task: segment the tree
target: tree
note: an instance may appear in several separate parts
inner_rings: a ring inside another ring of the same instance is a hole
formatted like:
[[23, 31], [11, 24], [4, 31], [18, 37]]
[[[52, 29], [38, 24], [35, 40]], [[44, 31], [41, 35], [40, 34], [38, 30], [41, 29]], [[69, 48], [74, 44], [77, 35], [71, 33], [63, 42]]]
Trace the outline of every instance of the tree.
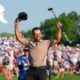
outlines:
[[32, 35], [31, 30], [27, 30], [29, 31], [21, 31], [21, 34], [25, 37], [31, 37], [31, 33]]
[[13, 34], [5, 32], [2, 32], [0, 35], [0, 37], [5, 37], [9, 38], [9, 37], [13, 36]]
[[[77, 25], [75, 24], [78, 19], [78, 23], [80, 21], [80, 18], [79, 15], [75, 11], [70, 12], [69, 14], [63, 13], [61, 15], [58, 16], [58, 18], [62, 23], [63, 24], [63, 27], [62, 27], [62, 32], [65, 32], [71, 42], [72, 41], [72, 42], [75, 42], [77, 41], [80, 42], [79, 39], [80, 39], [80, 37], [78, 37], [79, 36], [80, 27], [77, 27]], [[55, 18], [48, 19], [41, 23], [40, 26], [41, 26], [42, 31], [44, 33], [44, 37], [45, 39], [52, 39], [52, 38], [55, 38], [57, 34], [57, 28], [56, 28], [57, 20]], [[66, 44], [66, 42], [68, 43], [64, 35], [62, 35], [61, 43], [63, 43]], [[77, 33], [75, 35], [74, 30], [76, 30]], [[79, 26], [79, 25], [78, 25]]]

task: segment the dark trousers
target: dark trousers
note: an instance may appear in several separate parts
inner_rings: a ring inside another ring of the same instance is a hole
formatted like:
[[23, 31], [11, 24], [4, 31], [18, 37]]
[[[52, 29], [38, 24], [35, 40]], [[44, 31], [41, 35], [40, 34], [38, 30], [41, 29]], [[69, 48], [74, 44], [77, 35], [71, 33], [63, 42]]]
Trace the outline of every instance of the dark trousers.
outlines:
[[19, 71], [19, 76], [18, 80], [25, 80], [25, 77], [27, 73], [27, 70], [22, 70], [24, 69], [20, 70]]
[[37, 67], [39, 68], [35, 67], [32, 67], [30, 66], [28, 71], [27, 72], [25, 79], [26, 80], [46, 80], [47, 76], [47, 71], [45, 66]]

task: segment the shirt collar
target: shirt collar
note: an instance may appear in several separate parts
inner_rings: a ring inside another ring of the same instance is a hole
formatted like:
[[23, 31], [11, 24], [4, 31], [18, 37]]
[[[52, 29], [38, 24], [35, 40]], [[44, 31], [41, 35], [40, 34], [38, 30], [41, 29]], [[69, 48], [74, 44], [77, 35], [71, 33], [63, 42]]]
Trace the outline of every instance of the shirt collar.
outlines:
[[42, 42], [44, 40], [40, 39], [39, 41], [35, 41], [34, 39], [34, 42]]
[[44, 41], [42, 40], [42, 39], [38, 41], [40, 42]]

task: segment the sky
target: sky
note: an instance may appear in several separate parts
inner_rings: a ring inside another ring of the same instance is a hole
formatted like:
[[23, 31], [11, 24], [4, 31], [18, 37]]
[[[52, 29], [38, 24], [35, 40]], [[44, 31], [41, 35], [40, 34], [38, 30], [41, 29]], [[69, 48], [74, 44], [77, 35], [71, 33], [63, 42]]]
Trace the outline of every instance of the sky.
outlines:
[[14, 32], [14, 21], [16, 17], [17, 17], [19, 13], [24, 11], [25, 12], [28, 14], [28, 18], [27, 21], [24, 21], [20, 22], [19, 29], [20, 31], [24, 30], [26, 31], [35, 27], [40, 26], [40, 23], [46, 21], [44, 20], [49, 19], [55, 16], [52, 15], [54, 14], [51, 14], [48, 10], [49, 7], [52, 7], [53, 8], [55, 13], [57, 16], [64, 12], [67, 13], [68, 13], [74, 10], [75, 11], [79, 14], [80, 14], [80, 0], [0, 0], [0, 4], [4, 6], [5, 10], [5, 14], [4, 15], [6, 19], [8, 22], [8, 24], [4, 24], [0, 22], [0, 33], [3, 32], [15, 33]]

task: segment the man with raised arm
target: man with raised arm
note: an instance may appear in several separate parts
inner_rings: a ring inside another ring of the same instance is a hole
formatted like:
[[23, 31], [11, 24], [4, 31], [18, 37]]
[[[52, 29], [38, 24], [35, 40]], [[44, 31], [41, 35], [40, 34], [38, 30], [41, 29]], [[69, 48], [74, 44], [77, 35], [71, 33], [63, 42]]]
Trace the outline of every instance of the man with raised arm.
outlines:
[[[47, 76], [46, 65], [46, 58], [48, 49], [50, 45], [50, 40], [43, 40], [42, 37], [41, 29], [38, 27], [36, 27], [32, 29], [32, 33], [33, 39], [29, 39], [21, 36], [20, 32], [19, 31], [19, 24], [20, 20], [19, 22], [18, 17], [15, 21], [15, 35], [17, 40], [24, 45], [28, 45], [30, 49], [29, 58], [29, 60], [30, 64], [29, 69], [25, 78], [25, 80], [46, 80]], [[56, 40], [53, 41], [54, 44], [56, 44], [60, 42], [61, 36], [61, 30], [62, 24], [60, 22], [57, 24], [58, 30], [58, 34]]]

